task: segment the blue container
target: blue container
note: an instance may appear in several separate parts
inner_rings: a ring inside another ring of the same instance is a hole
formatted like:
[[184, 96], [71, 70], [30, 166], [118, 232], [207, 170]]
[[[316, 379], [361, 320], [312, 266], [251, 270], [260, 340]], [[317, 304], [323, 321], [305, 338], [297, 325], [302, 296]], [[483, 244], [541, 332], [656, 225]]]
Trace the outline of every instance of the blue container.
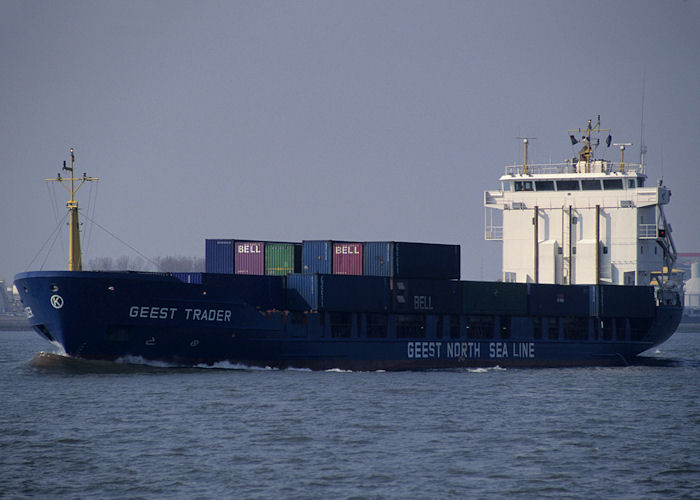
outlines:
[[205, 239], [205, 271], [208, 273], [215, 273], [234, 274], [234, 264], [235, 260], [234, 255], [234, 239]]
[[292, 274], [287, 276], [287, 307], [291, 310], [309, 310], [349, 312], [385, 312], [389, 310], [389, 278], [348, 275], [308, 274]]
[[460, 278], [460, 246], [456, 245], [404, 242], [366, 242], [364, 250], [364, 275], [385, 276], [400, 278], [415, 278], [451, 280]]
[[364, 275], [381, 276], [386, 276], [390, 277], [394, 276], [394, 242], [366, 242], [364, 248], [363, 265]]
[[332, 263], [333, 251], [333, 242], [325, 240], [307, 240], [302, 242], [302, 273], [310, 273], [331, 274], [333, 271]]
[[409, 279], [400, 279], [394, 278], [392, 282], [392, 311], [398, 313], [456, 314], [461, 313], [461, 286], [459, 281], [443, 280]]
[[515, 283], [472, 281], [461, 281], [462, 313], [472, 315], [498, 315], [525, 316], [528, 312], [528, 285], [524, 283]]
[[202, 273], [196, 272], [173, 272], [172, 275], [181, 281], [185, 283], [194, 284], [202, 284]]
[[595, 286], [585, 285], [530, 284], [529, 285], [529, 305], [528, 310], [530, 315], [545, 316], [564, 316], [583, 317], [590, 316], [592, 311], [592, 304], [596, 303]]
[[284, 277], [280, 276], [223, 274], [202, 274], [202, 283], [207, 291], [224, 296], [231, 299], [238, 299], [243, 300], [249, 304], [263, 310], [284, 310]]

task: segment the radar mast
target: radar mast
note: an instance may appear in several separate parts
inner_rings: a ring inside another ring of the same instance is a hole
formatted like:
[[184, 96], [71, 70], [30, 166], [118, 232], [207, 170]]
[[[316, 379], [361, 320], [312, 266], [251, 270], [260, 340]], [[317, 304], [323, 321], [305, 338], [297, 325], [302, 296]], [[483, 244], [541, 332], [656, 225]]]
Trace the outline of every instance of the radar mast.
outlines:
[[56, 178], [44, 179], [50, 182], [58, 182], [70, 193], [70, 198], [66, 205], [69, 211], [69, 258], [68, 271], [82, 271], [82, 265], [79, 221], [79, 208], [77, 200], [75, 198], [76, 193], [85, 182], [99, 180], [99, 178], [93, 177], [89, 177], [84, 173], [79, 177], [75, 177], [74, 170], [75, 156], [74, 149], [70, 147], [70, 167], [66, 167], [66, 161], [63, 162], [62, 170], [69, 172], [70, 177], [66, 178], [62, 177], [60, 171]]

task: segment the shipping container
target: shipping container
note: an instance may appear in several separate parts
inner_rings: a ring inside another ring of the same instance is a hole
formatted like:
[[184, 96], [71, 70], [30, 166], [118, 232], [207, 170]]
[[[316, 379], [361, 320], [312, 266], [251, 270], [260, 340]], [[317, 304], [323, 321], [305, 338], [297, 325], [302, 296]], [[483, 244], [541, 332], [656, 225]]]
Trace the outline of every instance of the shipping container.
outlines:
[[333, 274], [352, 275], [363, 275], [363, 243], [355, 242], [333, 242]]
[[460, 279], [460, 245], [402, 242], [367, 242], [364, 246], [364, 275], [385, 276], [399, 278], [454, 279]]
[[654, 296], [654, 288], [649, 286], [599, 285], [600, 293], [600, 299], [599, 308], [601, 317], [640, 318], [649, 318], [654, 316], [656, 308], [656, 302]]
[[332, 264], [333, 256], [333, 245], [332, 241], [322, 240], [308, 240], [302, 242], [302, 273], [310, 273], [331, 274], [333, 270]]
[[284, 277], [280, 276], [240, 275], [232, 274], [202, 274], [202, 283], [210, 292], [224, 294], [227, 298], [244, 300], [251, 305], [263, 310], [275, 309], [280, 310], [284, 309]]
[[198, 272], [173, 272], [172, 275], [176, 278], [185, 283], [194, 284], [202, 284], [202, 273]]
[[584, 317], [590, 316], [595, 310], [595, 304], [597, 300], [595, 286], [587, 285], [533, 284], [529, 284], [529, 314], [539, 316], [561, 316]]
[[235, 270], [235, 274], [252, 275], [265, 275], [265, 242], [259, 241], [248, 241], [236, 240], [234, 246]]
[[234, 239], [205, 239], [205, 271], [208, 273], [217, 273], [234, 274]]
[[387, 312], [389, 308], [389, 279], [384, 277], [318, 274], [292, 274], [287, 277], [287, 305], [290, 310], [320, 310], [347, 312]]
[[526, 283], [485, 282], [477, 281], [461, 281], [462, 314], [492, 314], [522, 316], [527, 315], [528, 309], [528, 288]]
[[398, 279], [394, 278], [391, 284], [392, 310], [397, 313], [457, 314], [461, 311], [461, 287], [459, 281], [443, 280], [411, 279]]
[[265, 246], [265, 275], [274, 275], [285, 276], [289, 274], [301, 272], [301, 266], [302, 246], [298, 243], [276, 243], [267, 242]]

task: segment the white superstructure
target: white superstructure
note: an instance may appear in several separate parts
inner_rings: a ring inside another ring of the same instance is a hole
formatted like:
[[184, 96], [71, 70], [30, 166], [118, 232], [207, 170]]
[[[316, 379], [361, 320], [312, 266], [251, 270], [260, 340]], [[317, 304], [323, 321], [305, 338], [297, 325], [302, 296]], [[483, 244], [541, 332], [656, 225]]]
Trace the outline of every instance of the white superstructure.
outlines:
[[[672, 229], [664, 217], [663, 208], [670, 201], [671, 191], [660, 182], [649, 187], [643, 165], [625, 163], [623, 155], [625, 145], [621, 145], [620, 163], [593, 159], [593, 153], [599, 142], [591, 139], [591, 132], [602, 132], [599, 119], [597, 125], [569, 132], [584, 132], [580, 140], [571, 135], [572, 144], [582, 142], [583, 146], [577, 157], [563, 164], [527, 165], [527, 139], [525, 139], [525, 159], [523, 165], [509, 166], [500, 180], [501, 190], [484, 192], [484, 205], [486, 210], [485, 239], [503, 241], [502, 270], [504, 281], [535, 283], [649, 285], [653, 273], [663, 272], [664, 267], [672, 269], [676, 253], [670, 234]], [[608, 135], [608, 146], [612, 138]]]

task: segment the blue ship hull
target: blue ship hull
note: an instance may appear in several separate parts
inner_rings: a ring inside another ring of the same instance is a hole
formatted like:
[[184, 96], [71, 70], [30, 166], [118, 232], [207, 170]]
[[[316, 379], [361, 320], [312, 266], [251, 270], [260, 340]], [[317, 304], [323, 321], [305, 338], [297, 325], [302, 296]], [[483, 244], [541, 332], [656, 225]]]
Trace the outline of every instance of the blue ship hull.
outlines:
[[396, 370], [499, 366], [518, 367], [620, 365], [634, 363], [636, 355], [665, 341], [676, 330], [682, 314], [682, 307], [675, 305], [657, 305], [652, 317], [634, 319], [618, 318], [612, 333], [604, 328], [602, 319], [593, 315], [576, 321], [576, 330], [565, 329], [566, 317], [547, 318], [549, 331], [541, 326], [543, 318], [533, 315], [484, 317], [489, 327], [476, 332], [467, 327], [472, 316], [425, 314], [421, 328], [408, 331], [397, 326], [405, 317], [389, 312], [383, 316], [387, 322], [378, 330], [373, 327], [369, 312], [345, 312], [342, 316], [344, 324], [339, 325], [330, 312], [273, 310], [253, 305], [224, 286], [185, 283], [171, 275], [154, 273], [39, 271], [18, 274], [15, 280], [31, 326], [43, 337], [62, 348], [68, 356], [88, 359], [111, 360], [136, 358], [184, 365], [213, 364], [222, 362], [261, 367], [366, 370]]

